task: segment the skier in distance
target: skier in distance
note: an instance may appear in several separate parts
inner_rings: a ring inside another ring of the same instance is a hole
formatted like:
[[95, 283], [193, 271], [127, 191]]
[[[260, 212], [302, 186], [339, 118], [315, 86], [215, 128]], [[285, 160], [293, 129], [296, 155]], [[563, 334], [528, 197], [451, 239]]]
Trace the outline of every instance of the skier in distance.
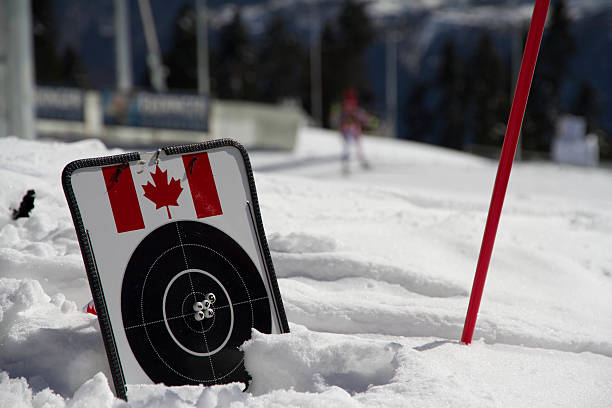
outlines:
[[363, 148], [361, 142], [362, 128], [368, 124], [371, 120], [371, 116], [366, 111], [359, 107], [358, 96], [357, 91], [353, 88], [348, 88], [344, 91], [339, 120], [339, 130], [343, 139], [342, 168], [343, 174], [348, 174], [350, 170], [351, 145], [354, 145], [357, 157], [363, 169], [370, 169], [370, 164], [364, 154]]

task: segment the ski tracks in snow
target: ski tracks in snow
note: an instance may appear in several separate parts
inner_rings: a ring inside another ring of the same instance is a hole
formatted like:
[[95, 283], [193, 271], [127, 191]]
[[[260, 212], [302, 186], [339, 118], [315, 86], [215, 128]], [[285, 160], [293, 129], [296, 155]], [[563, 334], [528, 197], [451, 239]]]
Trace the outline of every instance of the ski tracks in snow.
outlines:
[[468, 294], [465, 289], [442, 278], [421, 275], [388, 263], [375, 262], [360, 254], [351, 252], [337, 252], [335, 242], [331, 239], [304, 233], [294, 233], [283, 235], [277, 233], [270, 236], [270, 248], [290, 321], [304, 325], [314, 330], [341, 333], [375, 333], [406, 336], [440, 336], [451, 339], [461, 327], [462, 321], [460, 309]]
[[[314, 234], [292, 232], [288, 234], [272, 233], [269, 240], [272, 255], [289, 320], [315, 331], [346, 334], [377, 334], [410, 337], [434, 337], [453, 340], [459, 338], [463, 325], [470, 291], [456, 283], [430, 274], [426, 275], [379, 260], [375, 261], [357, 252], [338, 250], [339, 246], [333, 238]], [[475, 337], [490, 343], [498, 343], [573, 352], [590, 352], [612, 357], [612, 344], [607, 333], [580, 332], [567, 325], [567, 316], [554, 320], [540, 319], [530, 311], [518, 306], [514, 311], [499, 315], [493, 311], [481, 313]]]

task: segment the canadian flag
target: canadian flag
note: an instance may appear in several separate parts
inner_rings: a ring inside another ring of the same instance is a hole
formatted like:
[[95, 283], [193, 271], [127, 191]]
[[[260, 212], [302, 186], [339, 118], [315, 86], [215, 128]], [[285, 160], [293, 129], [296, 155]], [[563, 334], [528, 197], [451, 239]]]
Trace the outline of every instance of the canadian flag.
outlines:
[[[168, 218], [172, 219], [171, 206], [179, 206], [178, 199], [184, 190], [180, 180], [173, 177], [168, 181], [168, 171], [160, 168], [159, 164], [155, 166], [155, 171], [148, 173], [150, 177], [146, 184], [136, 187], [129, 163], [103, 167], [102, 171], [117, 232], [121, 233], [145, 228], [145, 224], [140, 206], [139, 195], [155, 204], [157, 210], [165, 208]], [[186, 154], [181, 157], [193, 204], [197, 218], [203, 218], [223, 214], [208, 154], [204, 153]]]

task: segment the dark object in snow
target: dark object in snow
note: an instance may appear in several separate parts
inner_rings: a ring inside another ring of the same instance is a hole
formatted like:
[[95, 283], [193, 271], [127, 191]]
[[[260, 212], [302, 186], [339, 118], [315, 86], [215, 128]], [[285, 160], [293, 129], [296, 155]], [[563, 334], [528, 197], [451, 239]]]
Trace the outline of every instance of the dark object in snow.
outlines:
[[33, 190], [28, 190], [24, 196], [22, 200], [18, 210], [13, 208], [12, 218], [15, 220], [19, 218], [25, 217], [29, 217], [30, 213], [34, 207], [35, 191]]

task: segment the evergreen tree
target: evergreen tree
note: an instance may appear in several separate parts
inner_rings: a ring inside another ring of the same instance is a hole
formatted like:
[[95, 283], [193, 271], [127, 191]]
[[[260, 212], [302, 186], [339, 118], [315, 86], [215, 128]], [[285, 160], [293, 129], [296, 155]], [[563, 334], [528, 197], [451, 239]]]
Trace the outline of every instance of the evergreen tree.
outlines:
[[370, 98], [372, 93], [368, 77], [366, 73], [364, 57], [366, 49], [371, 43], [374, 38], [375, 34], [374, 26], [365, 8], [367, 3], [359, 3], [353, 0], [345, 0], [343, 7], [338, 17], [338, 23], [339, 57], [343, 60], [345, 68], [343, 74], [344, 82], [342, 92], [346, 87], [351, 86], [358, 90], [362, 102]]
[[470, 110], [473, 115], [472, 125], [475, 144], [499, 145], [504, 136], [504, 124], [507, 118], [509, 96], [507, 91], [505, 79], [508, 75], [499, 56], [496, 52], [493, 43], [489, 34], [483, 34], [470, 63], [470, 75], [467, 95], [471, 101]]
[[340, 56], [345, 60], [346, 67], [345, 76], [347, 85], [357, 87], [368, 82], [365, 74], [364, 57], [364, 53], [367, 47], [374, 38], [374, 28], [365, 9], [365, 3], [358, 3], [352, 0], [345, 0], [343, 7], [339, 15], [337, 20], [339, 47]]
[[256, 99], [257, 87], [256, 67], [257, 63], [255, 51], [241, 17], [240, 11], [236, 11], [233, 20], [221, 29], [219, 36], [219, 47], [215, 54], [216, 63], [212, 65], [212, 86], [215, 94], [220, 98], [231, 99], [243, 99], [252, 100]]
[[63, 84], [70, 86], [86, 87], [88, 85], [87, 80], [87, 73], [80, 57], [72, 46], [68, 46], [63, 54], [61, 62], [61, 76]]
[[440, 112], [443, 123], [441, 138], [441, 145], [456, 149], [462, 149], [464, 144], [465, 120], [465, 101], [464, 94], [465, 86], [463, 68], [452, 41], [448, 41], [444, 46], [442, 59], [438, 79], [438, 83], [441, 93], [441, 98], [439, 102], [437, 111]]
[[44, 84], [56, 84], [62, 81], [61, 74], [60, 62], [56, 45], [58, 36], [58, 31], [54, 15], [54, 2], [51, 0], [36, 0], [32, 2], [32, 16], [34, 43], [35, 76], [36, 82]]
[[587, 132], [598, 136], [599, 144], [599, 153], [600, 159], [608, 161], [612, 160], [612, 141], [602, 128], [600, 120], [601, 110], [601, 98], [597, 91], [588, 80], [584, 80], [581, 85], [576, 97], [571, 107], [570, 112], [575, 115], [585, 117], [587, 124]]
[[[350, 86], [357, 89], [362, 102], [368, 100], [372, 94], [365, 70], [364, 54], [366, 49], [374, 38], [374, 27], [365, 9], [366, 3], [357, 2], [353, 0], [345, 0], [341, 10], [334, 24], [326, 23], [321, 36], [322, 50], [323, 111], [329, 113], [331, 105], [335, 102], [339, 101], [343, 91]], [[329, 126], [329, 116], [324, 114], [324, 125]]]
[[433, 130], [433, 117], [427, 106], [427, 98], [429, 94], [430, 88], [425, 82], [418, 82], [412, 90], [406, 104], [405, 119], [408, 126], [408, 131], [407, 138], [411, 140], [425, 141], [427, 137]]
[[322, 70], [321, 74], [322, 88], [322, 100], [323, 122], [324, 127], [330, 127], [330, 119], [329, 115], [333, 103], [338, 102], [343, 90], [346, 86], [343, 82], [343, 72], [346, 70], [342, 67], [344, 63], [340, 54], [340, 46], [338, 42], [337, 35], [330, 21], [324, 25], [321, 35], [321, 54]]
[[523, 149], [549, 152], [559, 112], [560, 93], [575, 47], [575, 41], [570, 31], [571, 21], [568, 14], [565, 0], [558, 0], [553, 4], [549, 25], [545, 31], [541, 46], [539, 58], [535, 72], [523, 127]]
[[580, 89], [571, 109], [571, 113], [575, 115], [584, 117], [587, 123], [587, 132], [592, 132], [599, 129], [599, 120], [601, 109], [599, 97], [594, 87], [590, 83], [589, 81], [583, 81], [581, 84]]
[[466, 75], [463, 62], [458, 56], [453, 42], [449, 40], [443, 45], [442, 56], [437, 73], [431, 82], [420, 82], [416, 84], [408, 100], [406, 108], [406, 118], [409, 130], [408, 137], [414, 140], [427, 140], [436, 142], [444, 146], [456, 149], [463, 149], [466, 129], [466, 116], [468, 112], [468, 105], [466, 85]]
[[164, 65], [169, 69], [167, 80], [168, 87], [172, 89], [179, 89], [196, 90], [198, 85], [197, 71], [196, 30], [196, 14], [193, 5], [185, 5], [181, 10], [177, 16], [174, 23], [172, 46], [170, 50], [164, 57]]
[[551, 12], [550, 21], [550, 25], [544, 39], [541, 54], [543, 60], [539, 74], [550, 81], [555, 86], [552, 90], [555, 97], [558, 97], [563, 80], [568, 71], [570, 63], [576, 47], [575, 40], [571, 32], [571, 21], [569, 17], [566, 4], [566, 0], [557, 0], [554, 4]]
[[301, 81], [305, 79], [304, 68], [308, 67], [305, 60], [305, 54], [295, 34], [288, 31], [285, 20], [279, 16], [270, 21], [265, 30], [258, 58], [259, 63], [257, 67], [258, 99], [262, 101], [274, 103], [286, 98], [296, 98], [300, 96], [301, 90]]

